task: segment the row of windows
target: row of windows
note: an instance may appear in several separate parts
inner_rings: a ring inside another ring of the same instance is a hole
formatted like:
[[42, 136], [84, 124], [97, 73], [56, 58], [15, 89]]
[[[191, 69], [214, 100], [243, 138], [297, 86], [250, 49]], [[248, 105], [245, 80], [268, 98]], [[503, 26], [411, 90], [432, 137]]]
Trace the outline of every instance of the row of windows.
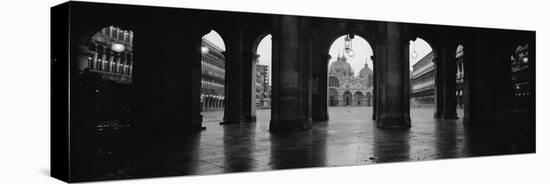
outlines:
[[413, 78], [424, 73], [426, 73], [432, 70], [433, 70], [434, 63], [432, 62], [430, 62], [426, 65], [422, 66], [418, 68], [415, 68], [412, 73], [413, 77]]
[[[132, 60], [127, 60], [126, 58], [122, 57], [107, 57], [105, 54], [99, 55], [96, 53], [94, 53], [94, 57], [88, 57], [88, 68], [95, 70], [110, 72], [115, 73], [131, 75], [132, 73], [132, 68], [133, 64]], [[103, 59], [98, 59], [100, 58], [105, 58]], [[106, 59], [109, 58], [111, 59]]]
[[225, 85], [221, 84], [214, 82], [202, 80], [201, 83], [201, 88], [216, 89], [224, 90], [224, 86]]
[[100, 31], [104, 34], [108, 36], [116, 39], [121, 40], [125, 42], [132, 43], [133, 36], [133, 32], [131, 31], [126, 31], [119, 28], [113, 26], [109, 26], [109, 27], [104, 28]]
[[201, 66], [201, 71], [203, 75], [211, 75], [221, 79], [224, 79], [225, 77], [225, 70], [216, 66], [212, 65], [208, 63], [203, 62]]
[[215, 58], [208, 54], [204, 55], [202, 55], [202, 60], [201, 62], [205, 63], [209, 63], [216, 66], [217, 67], [224, 69], [225, 67], [225, 61], [218, 58]]
[[415, 84], [412, 86], [412, 90], [416, 90], [428, 87], [433, 86], [435, 82], [434, 83], [433, 77], [432, 79], [425, 81], [424, 81], [420, 83]]

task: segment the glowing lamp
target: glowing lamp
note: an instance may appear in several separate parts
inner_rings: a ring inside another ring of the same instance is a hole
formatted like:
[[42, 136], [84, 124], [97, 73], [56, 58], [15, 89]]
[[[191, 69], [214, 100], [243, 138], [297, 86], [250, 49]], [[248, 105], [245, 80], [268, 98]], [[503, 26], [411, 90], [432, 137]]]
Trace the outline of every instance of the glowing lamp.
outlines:
[[111, 45], [111, 49], [116, 52], [123, 52], [125, 48], [126, 47], [122, 44], [118, 43], [114, 43]]
[[207, 54], [209, 52], [209, 48], [202, 46], [201, 49], [201, 53], [203, 54]]

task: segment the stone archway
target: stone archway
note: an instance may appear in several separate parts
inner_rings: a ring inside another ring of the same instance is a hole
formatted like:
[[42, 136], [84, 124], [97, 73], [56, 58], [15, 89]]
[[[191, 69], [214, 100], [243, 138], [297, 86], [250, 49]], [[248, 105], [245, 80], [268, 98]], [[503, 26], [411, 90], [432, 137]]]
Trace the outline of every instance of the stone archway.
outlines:
[[343, 94], [343, 105], [346, 106], [351, 106], [353, 102], [352, 99], [352, 95], [350, 91], [345, 91]]
[[365, 102], [363, 102], [364, 96], [362, 92], [358, 91], [354, 93], [354, 97], [353, 106], [364, 106], [365, 104]]

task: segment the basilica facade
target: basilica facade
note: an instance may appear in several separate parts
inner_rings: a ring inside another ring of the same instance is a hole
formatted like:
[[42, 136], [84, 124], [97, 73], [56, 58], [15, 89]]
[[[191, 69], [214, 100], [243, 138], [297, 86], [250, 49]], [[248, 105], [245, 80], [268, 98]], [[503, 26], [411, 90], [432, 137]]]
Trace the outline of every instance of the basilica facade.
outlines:
[[331, 63], [329, 67], [328, 78], [329, 82], [328, 89], [329, 97], [328, 102], [329, 106], [372, 106], [372, 101], [373, 93], [372, 95], [373, 83], [373, 72], [366, 62], [364, 66], [360, 71], [358, 76], [355, 75], [353, 70], [348, 62], [346, 57], [342, 55], [339, 55], [336, 61]]

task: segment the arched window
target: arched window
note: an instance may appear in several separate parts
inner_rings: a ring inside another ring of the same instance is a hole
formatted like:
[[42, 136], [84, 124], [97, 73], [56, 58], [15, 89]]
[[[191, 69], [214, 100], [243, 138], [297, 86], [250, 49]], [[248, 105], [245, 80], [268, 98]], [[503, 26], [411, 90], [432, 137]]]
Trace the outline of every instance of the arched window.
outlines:
[[363, 101], [363, 93], [359, 91], [357, 91], [356, 93], [355, 91], [354, 98], [355, 98], [354, 105], [356, 105], [360, 106], [364, 104], [365, 103], [361, 101]]
[[352, 96], [351, 92], [347, 91], [345, 93], [344, 91], [343, 97], [344, 101], [344, 105], [348, 106], [351, 105], [352, 105]]
[[333, 76], [330, 76], [329, 79], [329, 87], [339, 87], [339, 82], [337, 78]]

